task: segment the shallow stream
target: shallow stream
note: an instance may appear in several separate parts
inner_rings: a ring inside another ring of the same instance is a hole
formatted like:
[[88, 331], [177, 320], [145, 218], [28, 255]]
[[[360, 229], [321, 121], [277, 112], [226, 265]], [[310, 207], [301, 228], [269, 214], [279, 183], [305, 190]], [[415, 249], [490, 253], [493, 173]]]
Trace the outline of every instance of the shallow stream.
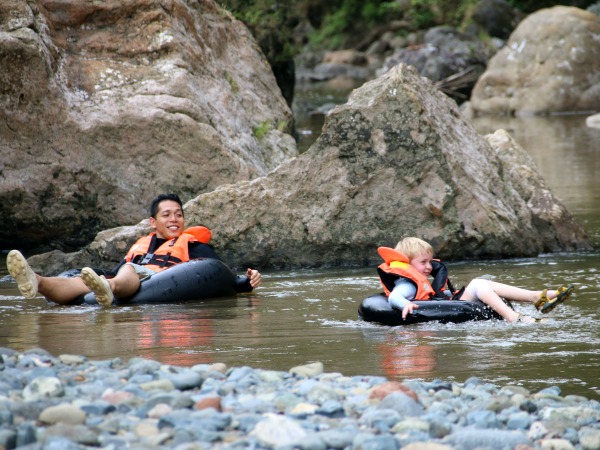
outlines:
[[[487, 275], [498, 281], [534, 289], [574, 283], [577, 291], [571, 301], [557, 308], [539, 324], [510, 324], [500, 321], [474, 322], [455, 325], [425, 324], [394, 328], [365, 323], [357, 319], [357, 306], [363, 298], [380, 290], [374, 268], [265, 272], [263, 285], [255, 294], [179, 305], [149, 305], [114, 308], [107, 310], [86, 306], [62, 307], [50, 304], [41, 298], [26, 300], [20, 296], [15, 283], [0, 282], [0, 345], [21, 351], [39, 346], [54, 354], [82, 354], [95, 359], [145, 357], [176, 365], [223, 362], [228, 365], [280, 370], [315, 361], [323, 362], [327, 372], [340, 372], [346, 375], [383, 375], [395, 380], [412, 379], [431, 380], [436, 378], [461, 382], [473, 376], [498, 384], [519, 384], [535, 391], [551, 385], [559, 385], [564, 395], [575, 394], [600, 399], [600, 340], [598, 309], [600, 297], [600, 252], [595, 252], [544, 255], [528, 259], [453, 263], [448, 266], [455, 285], [466, 284], [472, 277]], [[600, 238], [600, 130], [586, 129], [584, 115], [546, 118], [481, 120], [476, 125], [483, 132], [507, 128], [533, 157], [552, 190], [587, 229], [599, 249]], [[321, 124], [314, 118], [298, 125], [304, 139], [313, 139]], [[7, 274], [3, 254], [0, 260], [0, 279]], [[518, 310], [532, 315], [533, 308], [516, 305]]]

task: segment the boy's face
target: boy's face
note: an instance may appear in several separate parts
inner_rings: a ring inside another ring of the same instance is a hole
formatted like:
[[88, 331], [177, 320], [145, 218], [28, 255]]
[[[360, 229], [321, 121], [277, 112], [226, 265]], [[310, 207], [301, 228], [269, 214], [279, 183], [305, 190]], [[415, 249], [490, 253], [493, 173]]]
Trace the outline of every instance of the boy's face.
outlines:
[[177, 202], [170, 200], [164, 200], [159, 203], [156, 218], [150, 217], [150, 225], [155, 231], [158, 238], [167, 239], [171, 239], [180, 236], [184, 229], [184, 218], [182, 209]]
[[410, 261], [410, 265], [416, 270], [420, 273], [426, 276], [429, 276], [432, 270], [432, 266], [431, 263], [433, 255], [430, 253], [426, 252], [416, 256]]

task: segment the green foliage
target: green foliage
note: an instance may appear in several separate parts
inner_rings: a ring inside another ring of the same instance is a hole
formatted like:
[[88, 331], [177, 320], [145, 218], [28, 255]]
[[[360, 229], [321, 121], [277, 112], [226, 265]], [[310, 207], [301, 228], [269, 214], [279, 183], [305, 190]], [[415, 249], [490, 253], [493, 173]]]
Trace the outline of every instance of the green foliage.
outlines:
[[310, 42], [314, 45], [324, 45], [331, 49], [340, 48], [352, 44], [352, 40], [364, 32], [387, 21], [402, 17], [404, 8], [396, 1], [368, 0], [339, 0], [335, 2], [330, 2], [328, 11], [324, 17], [321, 27], [310, 36]]
[[281, 132], [289, 132], [291, 131], [289, 122], [286, 120], [280, 120], [277, 125], [276, 129]]
[[412, 19], [414, 23], [415, 28], [419, 29], [423, 29], [435, 26], [436, 24], [435, 10], [432, 7], [436, 5], [434, 0], [411, 0], [411, 7], [409, 15]]
[[480, 0], [449, 0], [442, 2], [438, 0], [410, 0], [411, 9], [409, 14], [412, 18], [416, 29], [424, 29], [439, 25], [447, 25], [457, 27], [461, 24], [470, 11]]
[[233, 77], [228, 71], [224, 71], [224, 77], [225, 79], [229, 84], [233, 92], [235, 93], [239, 91], [239, 87], [237, 83]]
[[267, 120], [262, 122], [253, 128], [253, 133], [254, 137], [260, 140], [261, 139], [265, 137], [268, 132], [272, 130], [272, 126], [271, 122]]
[[270, 63], [285, 61], [291, 59], [300, 51], [300, 47], [294, 42], [293, 31], [299, 20], [297, 16], [295, 5], [299, 4], [301, 0], [292, 0], [285, 2], [274, 0], [220, 0], [219, 3], [228, 9], [236, 18], [244, 23], [251, 31]]
[[[220, 4], [248, 26], [271, 65], [293, 59], [307, 42], [311, 47], [330, 50], [353, 47], [360, 43], [368, 34], [384, 28], [395, 20], [401, 20], [408, 24], [405, 30], [395, 30], [399, 34], [406, 34], [412, 31], [422, 30], [439, 25], [447, 25], [459, 28], [465, 25], [471, 11], [480, 0], [326, 0], [217, 0]], [[525, 13], [530, 13], [538, 9], [560, 4], [585, 8], [597, 0], [507, 0], [511, 5]], [[308, 36], [298, 36], [296, 30], [297, 24], [311, 22], [314, 28]]]
[[288, 133], [291, 131], [290, 127], [290, 123], [286, 120], [281, 120], [277, 121], [276, 126], [272, 121], [266, 120], [253, 127], [253, 135], [256, 139], [260, 140], [265, 137], [268, 133], [274, 129], [279, 131]]
[[573, 6], [583, 9], [585, 9], [593, 4], [595, 4], [597, 0], [576, 0], [566, 1], [544, 0], [508, 0], [508, 3], [515, 8], [527, 14], [529, 14], [539, 9], [546, 8], [558, 5]]

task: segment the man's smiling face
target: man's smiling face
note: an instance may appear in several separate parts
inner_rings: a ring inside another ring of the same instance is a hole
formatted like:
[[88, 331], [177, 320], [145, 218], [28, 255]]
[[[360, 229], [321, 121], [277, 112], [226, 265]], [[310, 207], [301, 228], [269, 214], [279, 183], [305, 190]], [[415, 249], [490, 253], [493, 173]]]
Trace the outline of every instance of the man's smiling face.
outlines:
[[155, 231], [158, 238], [167, 239], [172, 239], [180, 236], [184, 229], [184, 217], [183, 210], [177, 202], [170, 200], [164, 200], [159, 203], [157, 213], [155, 218], [153, 217], [150, 218], [150, 225]]

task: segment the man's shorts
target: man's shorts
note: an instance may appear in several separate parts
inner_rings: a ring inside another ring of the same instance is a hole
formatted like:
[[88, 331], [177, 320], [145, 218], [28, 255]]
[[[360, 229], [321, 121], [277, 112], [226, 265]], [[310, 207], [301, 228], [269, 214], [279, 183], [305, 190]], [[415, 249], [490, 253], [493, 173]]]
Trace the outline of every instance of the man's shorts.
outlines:
[[141, 281], [148, 279], [153, 275], [157, 273], [157, 272], [143, 265], [139, 265], [134, 263], [125, 263], [128, 265], [132, 266], [134, 269], [140, 280]]

